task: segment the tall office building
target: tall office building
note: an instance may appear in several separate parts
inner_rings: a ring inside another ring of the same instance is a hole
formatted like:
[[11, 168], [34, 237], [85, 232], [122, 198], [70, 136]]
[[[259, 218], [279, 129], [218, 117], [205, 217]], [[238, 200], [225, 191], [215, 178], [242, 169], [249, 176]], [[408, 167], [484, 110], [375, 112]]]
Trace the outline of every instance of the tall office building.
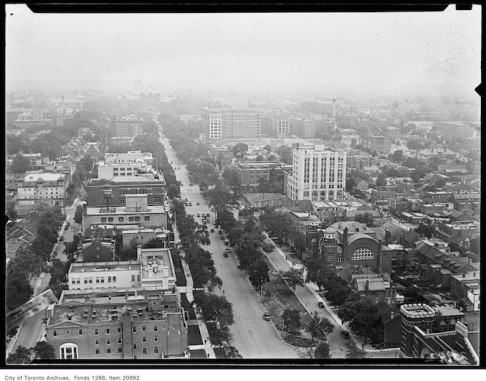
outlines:
[[259, 139], [261, 136], [261, 116], [255, 109], [249, 108], [206, 108], [203, 112], [204, 121], [209, 139]]
[[342, 199], [344, 190], [346, 185], [346, 152], [336, 150], [326, 146], [318, 146], [298, 143], [293, 145], [293, 168], [292, 175], [288, 177], [287, 192], [287, 196], [294, 200], [328, 201], [333, 200]]

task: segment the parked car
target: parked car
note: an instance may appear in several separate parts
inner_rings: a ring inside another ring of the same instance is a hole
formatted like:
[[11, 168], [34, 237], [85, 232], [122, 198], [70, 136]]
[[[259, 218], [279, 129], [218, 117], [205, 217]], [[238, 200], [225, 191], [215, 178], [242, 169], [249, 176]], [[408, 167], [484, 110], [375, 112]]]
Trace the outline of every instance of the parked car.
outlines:
[[63, 241], [64, 239], [64, 238], [62, 235], [59, 239], [59, 241]]
[[318, 303], [318, 307], [321, 308], [325, 308], [325, 306], [323, 302], [319, 301]]
[[198, 206], [201, 204], [198, 202], [195, 204]]
[[349, 339], [350, 337], [350, 335], [348, 331], [346, 331], [343, 330], [342, 329], [341, 334], [345, 339]]
[[189, 202], [189, 206], [192, 206], [192, 204], [193, 203]]
[[214, 229], [212, 227], [210, 230], [211, 233], [214, 233]]
[[228, 257], [229, 255], [228, 251], [224, 251], [223, 256], [224, 257]]
[[223, 233], [222, 230], [219, 230], [218, 233], [220, 235], [224, 234]]
[[197, 217], [200, 217], [200, 214], [198, 212]]
[[270, 314], [267, 312], [266, 311], [263, 315], [263, 319], [266, 321], [270, 321], [271, 319]]

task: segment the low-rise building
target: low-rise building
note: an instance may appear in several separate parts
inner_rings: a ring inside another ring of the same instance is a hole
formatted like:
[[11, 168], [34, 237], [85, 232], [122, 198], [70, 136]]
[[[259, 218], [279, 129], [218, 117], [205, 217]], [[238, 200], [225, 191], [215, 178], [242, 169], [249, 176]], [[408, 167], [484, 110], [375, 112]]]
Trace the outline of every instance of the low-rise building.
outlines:
[[168, 218], [166, 208], [162, 205], [148, 205], [146, 194], [132, 194], [126, 196], [126, 206], [120, 207], [111, 206], [93, 207], [86, 207], [83, 216], [82, 227], [84, 235], [89, 235], [91, 231], [95, 230], [101, 227], [114, 229], [123, 225], [132, 225], [136, 224], [140, 227], [149, 228], [154, 228], [161, 227], [167, 230], [168, 224]]
[[38, 172], [36, 173], [28, 173], [21, 182], [18, 183], [17, 198], [18, 205], [33, 206], [38, 201], [46, 202], [51, 206], [58, 206], [63, 207], [65, 204], [65, 192], [67, 185], [66, 179], [64, 174]]
[[256, 161], [252, 162], [237, 162], [237, 168], [240, 180], [240, 184], [244, 187], [257, 187], [259, 184], [261, 179], [270, 180], [270, 173], [272, 169], [277, 171], [281, 164], [277, 162], [271, 162]]
[[54, 347], [55, 358], [65, 360], [111, 360], [115, 361], [145, 359], [183, 358], [188, 356], [188, 327], [177, 295], [156, 290], [130, 289], [121, 290], [87, 290], [81, 294], [77, 291], [64, 291], [58, 304], [49, 306], [48, 313], [49, 318], [46, 329], [46, 341]]

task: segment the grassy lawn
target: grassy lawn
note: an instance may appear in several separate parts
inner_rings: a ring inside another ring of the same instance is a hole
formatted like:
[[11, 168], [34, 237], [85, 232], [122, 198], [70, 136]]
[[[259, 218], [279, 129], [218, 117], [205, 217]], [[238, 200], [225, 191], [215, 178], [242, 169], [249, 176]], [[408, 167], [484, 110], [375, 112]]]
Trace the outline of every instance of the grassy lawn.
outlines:
[[311, 319], [309, 314], [290, 288], [283, 279], [279, 277], [277, 272], [270, 272], [270, 282], [263, 284], [263, 294], [262, 301], [277, 328], [281, 331], [285, 331], [282, 317], [283, 312], [286, 308], [298, 310], [300, 312], [302, 329], [296, 334], [287, 333], [283, 336], [285, 341], [296, 346], [305, 347], [316, 346], [318, 342], [311, 342], [310, 335], [302, 328], [308, 325]]

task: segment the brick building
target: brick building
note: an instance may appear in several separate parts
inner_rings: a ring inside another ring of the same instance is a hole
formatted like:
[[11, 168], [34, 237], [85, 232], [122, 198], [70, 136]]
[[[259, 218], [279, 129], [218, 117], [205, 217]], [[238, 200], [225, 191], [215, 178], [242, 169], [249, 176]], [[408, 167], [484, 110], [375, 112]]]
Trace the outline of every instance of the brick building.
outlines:
[[138, 289], [128, 289], [112, 291], [85, 291], [82, 295], [75, 291], [64, 291], [58, 304], [50, 307], [48, 311], [49, 318], [46, 329], [46, 341], [54, 347], [56, 359], [72, 360], [81, 359], [117, 361], [123, 360], [176, 358], [187, 357], [188, 351], [188, 327], [186, 323], [184, 311], [176, 294], [168, 294], [157, 290], [149, 291]]

